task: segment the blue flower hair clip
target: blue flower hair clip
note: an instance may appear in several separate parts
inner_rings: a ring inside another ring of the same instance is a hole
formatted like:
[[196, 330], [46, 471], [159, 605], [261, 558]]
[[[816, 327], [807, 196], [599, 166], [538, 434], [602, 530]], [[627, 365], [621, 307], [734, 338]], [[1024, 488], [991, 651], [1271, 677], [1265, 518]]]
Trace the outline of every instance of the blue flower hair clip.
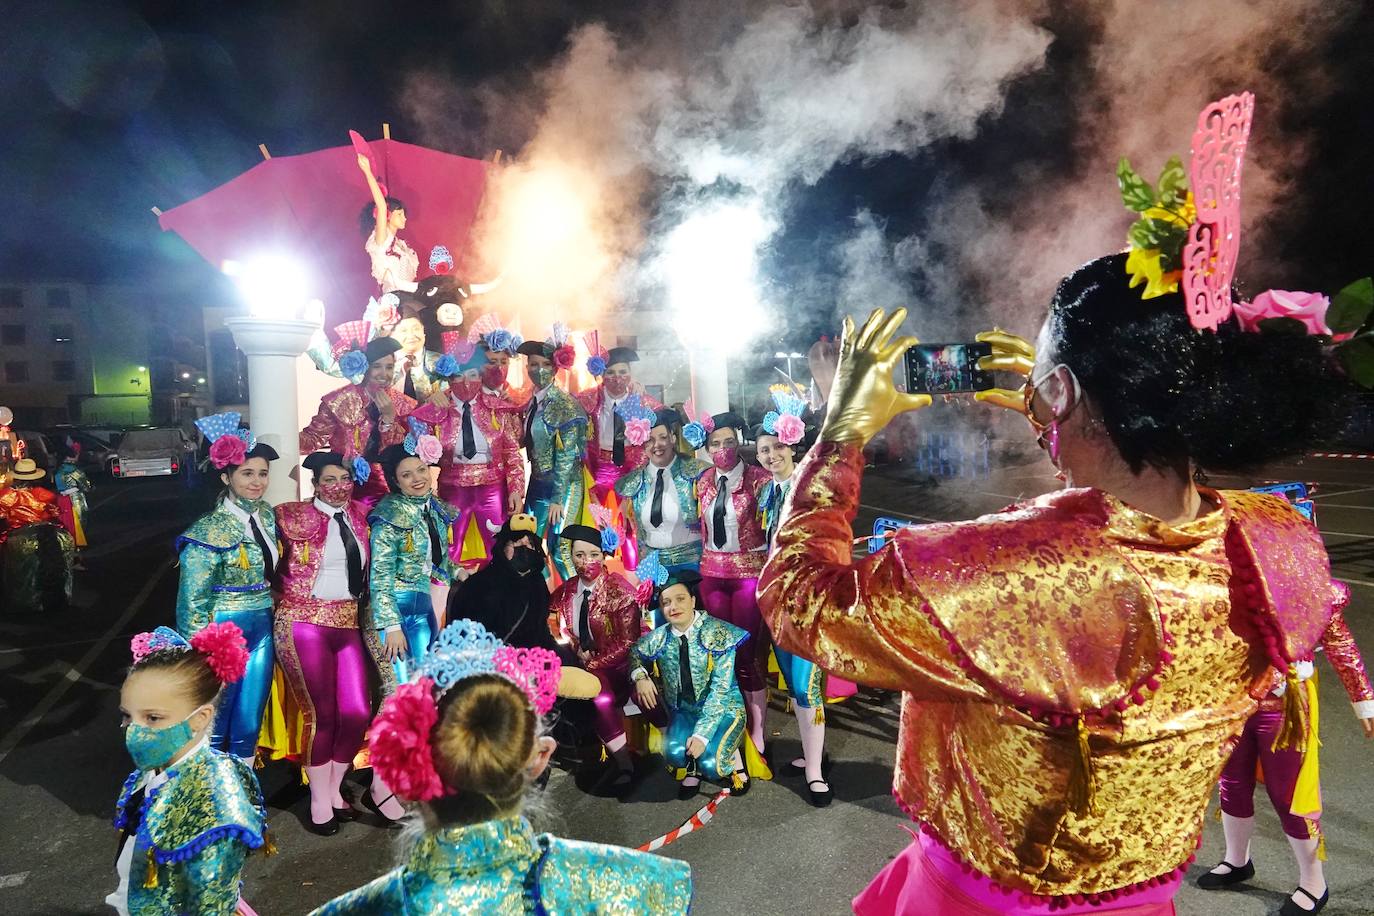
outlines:
[[595, 355], [588, 358], [586, 362], [586, 368], [588, 373], [594, 377], [599, 378], [604, 375], [607, 369], [607, 364], [605, 359], [599, 355]]
[[372, 471], [370, 463], [364, 458], [360, 456], [353, 457], [351, 464], [352, 476], [356, 484], [360, 485], [364, 484], [370, 479]]
[[133, 657], [133, 662], [136, 664], [149, 654], [166, 649], [191, 649], [191, 644], [174, 629], [164, 626], [159, 626], [155, 630], [138, 634], [131, 640], [131, 650]]
[[444, 353], [435, 361], [431, 374], [435, 378], [452, 378], [460, 374], [460, 367], [457, 359], [452, 354]]
[[601, 530], [600, 534], [601, 546], [603, 552], [609, 555], [614, 554], [620, 544], [620, 537], [617, 531], [613, 528], [606, 528]]
[[694, 421], [683, 427], [682, 432], [684, 439], [695, 449], [699, 449], [703, 447], [707, 440], [708, 434], [704, 425]]
[[359, 384], [363, 381], [370, 365], [364, 352], [358, 349], [351, 349], [338, 358], [338, 367], [340, 372], [351, 384]]

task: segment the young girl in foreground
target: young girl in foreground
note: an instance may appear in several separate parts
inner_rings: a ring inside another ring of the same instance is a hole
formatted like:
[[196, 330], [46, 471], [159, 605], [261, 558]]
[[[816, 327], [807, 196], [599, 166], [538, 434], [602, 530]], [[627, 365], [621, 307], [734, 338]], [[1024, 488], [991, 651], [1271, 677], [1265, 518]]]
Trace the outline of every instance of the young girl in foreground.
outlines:
[[210, 914], [253, 913], [240, 899], [240, 873], [248, 853], [265, 845], [266, 815], [258, 782], [248, 763], [210, 747], [210, 734], [222, 688], [242, 678], [248, 657], [242, 632], [231, 623], [210, 623], [188, 641], [166, 626], [133, 639], [133, 666], [121, 689], [121, 707], [127, 748], [137, 768], [126, 781], [118, 799], [114, 824], [123, 834], [117, 866], [119, 886], [105, 901], [123, 916], [169, 916], [183, 913]]
[[612, 846], [571, 841], [535, 833], [520, 811], [527, 787], [547, 766], [555, 747], [553, 739], [542, 735], [542, 717], [551, 707], [563, 673], [556, 654], [543, 648], [517, 649], [505, 645], [472, 620], [458, 620], [445, 629], [430, 654], [419, 664], [416, 680], [402, 685], [386, 700], [369, 733], [373, 767], [398, 795], [419, 801], [423, 827], [399, 868], [315, 911], [315, 916], [338, 914], [479, 914], [497, 916], [531, 913], [685, 914], [691, 899], [690, 869], [686, 863]]

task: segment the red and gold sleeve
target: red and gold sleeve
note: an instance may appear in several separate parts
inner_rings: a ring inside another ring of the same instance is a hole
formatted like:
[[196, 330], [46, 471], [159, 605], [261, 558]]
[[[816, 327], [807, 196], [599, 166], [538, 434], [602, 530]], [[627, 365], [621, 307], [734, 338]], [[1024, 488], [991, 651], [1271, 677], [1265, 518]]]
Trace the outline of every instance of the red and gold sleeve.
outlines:
[[776, 642], [787, 650], [812, 660], [833, 674], [873, 687], [902, 690], [924, 697], [987, 698], [987, 691], [964, 672], [938, 626], [927, 612], [917, 577], [903, 566], [900, 553], [890, 546], [856, 563], [852, 557], [852, 521], [857, 508], [863, 463], [862, 451], [855, 445], [821, 442], [800, 463], [789, 510], [777, 533], [776, 550], [764, 569], [759, 588], [759, 604]]
[[1343, 613], [1337, 609], [1322, 639], [1322, 648], [1341, 681], [1352, 703], [1374, 705], [1374, 690], [1358, 647], [1344, 619]]

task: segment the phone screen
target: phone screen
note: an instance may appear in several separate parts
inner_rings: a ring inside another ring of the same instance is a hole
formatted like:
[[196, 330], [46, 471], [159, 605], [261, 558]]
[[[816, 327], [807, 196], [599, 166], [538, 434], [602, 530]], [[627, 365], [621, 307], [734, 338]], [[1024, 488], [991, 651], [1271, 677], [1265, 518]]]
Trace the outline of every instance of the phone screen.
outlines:
[[952, 394], [988, 390], [994, 386], [991, 373], [978, 369], [977, 361], [982, 357], [991, 355], [991, 344], [975, 342], [941, 344], [920, 344], [908, 349], [905, 355], [907, 374], [907, 389], [909, 393]]

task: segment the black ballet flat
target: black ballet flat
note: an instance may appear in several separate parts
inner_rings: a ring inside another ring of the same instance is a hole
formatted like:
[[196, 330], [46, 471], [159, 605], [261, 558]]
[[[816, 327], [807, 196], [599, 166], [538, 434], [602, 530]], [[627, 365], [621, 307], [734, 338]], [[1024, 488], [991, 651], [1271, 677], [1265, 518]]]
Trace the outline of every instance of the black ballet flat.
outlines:
[[[401, 821], [393, 819], [380, 810], [380, 806], [373, 799], [369, 790], [362, 794], [361, 799], [365, 807], [373, 814], [381, 820], [384, 827], [391, 830], [399, 830], [403, 826]], [[395, 797], [394, 794], [389, 796], [383, 801], [389, 800]]]
[[736, 797], [742, 797], [750, 791], [754, 780], [750, 778], [744, 779], [741, 785], [737, 787], [731, 786], [731, 794]]
[[689, 800], [699, 795], [700, 785], [699, 781], [697, 784], [689, 786], [680, 783], [677, 792], [677, 796], [679, 800]]
[[1218, 865], [1225, 865], [1232, 870], [1223, 874], [1215, 874], [1211, 870], [1199, 877], [1196, 883], [1199, 888], [1205, 890], [1216, 890], [1228, 888], [1251, 879], [1255, 874], [1255, 868], [1252, 860], [1238, 867], [1224, 860]]
[[330, 820], [322, 824], [317, 824], [307, 817], [305, 823], [307, 830], [316, 835], [326, 837], [333, 836], [339, 832], [339, 823], [337, 817], [331, 817]]
[[1280, 916], [1306, 916], [1310, 914], [1320, 912], [1325, 906], [1329, 900], [1329, 887], [1319, 899], [1300, 886], [1295, 889], [1294, 894], [1301, 893], [1314, 903], [1314, 907], [1309, 910], [1303, 908], [1293, 900], [1291, 895], [1284, 903], [1280, 911]]
[[355, 821], [358, 816], [357, 811], [351, 806], [347, 806], [342, 808], [337, 807], [333, 808], [334, 815], [336, 819], [342, 822]]
[[[828, 807], [831, 803], [833, 799], [833, 791], [827, 782], [824, 779], [808, 781], [807, 788], [810, 802], [814, 807], [821, 808]], [[818, 791], [812, 788], [818, 784], [824, 786], [827, 791]]]

